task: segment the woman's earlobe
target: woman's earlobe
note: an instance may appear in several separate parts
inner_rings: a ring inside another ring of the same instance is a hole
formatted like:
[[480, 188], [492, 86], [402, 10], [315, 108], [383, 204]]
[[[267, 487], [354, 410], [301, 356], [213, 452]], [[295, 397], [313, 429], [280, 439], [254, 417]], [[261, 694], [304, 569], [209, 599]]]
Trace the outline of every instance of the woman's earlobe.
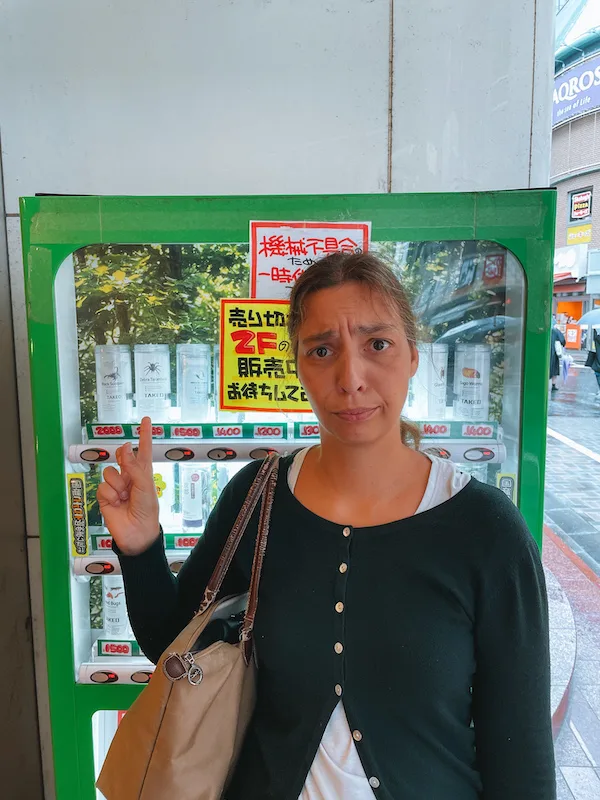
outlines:
[[411, 378], [414, 377], [418, 369], [419, 363], [419, 354], [417, 348], [411, 345], [412, 354], [411, 363], [411, 369], [410, 374]]

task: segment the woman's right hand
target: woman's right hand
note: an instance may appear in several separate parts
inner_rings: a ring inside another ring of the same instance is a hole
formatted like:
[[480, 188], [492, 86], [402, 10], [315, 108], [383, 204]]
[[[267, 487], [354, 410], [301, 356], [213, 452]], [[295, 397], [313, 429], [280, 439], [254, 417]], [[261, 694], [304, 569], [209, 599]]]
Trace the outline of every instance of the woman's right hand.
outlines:
[[152, 453], [152, 425], [149, 417], [144, 417], [141, 424], [138, 452], [134, 454], [131, 442], [117, 448], [116, 455], [120, 471], [110, 466], [103, 471], [104, 482], [100, 483], [97, 492], [99, 507], [109, 531], [120, 551], [126, 555], [138, 555], [150, 547], [160, 534], [158, 498], [153, 476]]

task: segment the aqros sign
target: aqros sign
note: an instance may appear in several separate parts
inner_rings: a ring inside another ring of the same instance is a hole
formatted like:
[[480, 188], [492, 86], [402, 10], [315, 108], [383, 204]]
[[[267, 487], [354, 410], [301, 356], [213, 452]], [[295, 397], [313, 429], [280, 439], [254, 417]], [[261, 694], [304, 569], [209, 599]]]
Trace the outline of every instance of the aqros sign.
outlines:
[[600, 57], [597, 56], [563, 72], [555, 79], [553, 97], [553, 127], [567, 120], [587, 113], [600, 106]]

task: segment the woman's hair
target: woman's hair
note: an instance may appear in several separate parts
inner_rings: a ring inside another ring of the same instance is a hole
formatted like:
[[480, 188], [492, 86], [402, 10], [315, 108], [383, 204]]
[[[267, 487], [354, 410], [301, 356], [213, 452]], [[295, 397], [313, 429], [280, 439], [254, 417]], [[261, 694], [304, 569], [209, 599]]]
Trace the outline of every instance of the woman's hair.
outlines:
[[[408, 298], [400, 282], [389, 267], [377, 257], [369, 253], [356, 254], [336, 252], [321, 259], [308, 268], [298, 279], [291, 292], [288, 322], [288, 331], [293, 354], [297, 358], [298, 352], [298, 336], [300, 327], [305, 317], [307, 297], [319, 291], [352, 282], [359, 283], [378, 295], [394, 309], [401, 319], [408, 342], [415, 347], [417, 342], [417, 324]], [[409, 444], [412, 439], [413, 446], [418, 447], [420, 442], [420, 432], [416, 425], [402, 418], [400, 422], [403, 443]]]

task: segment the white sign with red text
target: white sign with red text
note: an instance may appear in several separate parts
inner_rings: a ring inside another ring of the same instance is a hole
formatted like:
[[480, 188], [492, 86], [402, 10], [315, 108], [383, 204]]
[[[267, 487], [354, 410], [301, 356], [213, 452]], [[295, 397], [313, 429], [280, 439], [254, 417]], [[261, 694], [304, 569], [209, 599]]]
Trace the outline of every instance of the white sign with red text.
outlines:
[[420, 424], [421, 435], [431, 438], [438, 437], [444, 438], [449, 436], [450, 432], [450, 426], [444, 422], [438, 423], [425, 422]]
[[462, 433], [463, 437], [484, 438], [493, 438], [494, 434], [494, 429], [491, 425], [483, 423], [483, 424], [471, 423], [462, 425]]
[[[165, 431], [163, 426], [152, 425], [152, 438], [165, 438]], [[141, 426], [137, 425], [133, 427], [133, 436], [139, 439], [141, 428]]]
[[325, 255], [334, 252], [361, 253], [369, 250], [371, 222], [312, 222], [250, 221], [250, 233], [251, 297], [265, 299], [288, 299], [291, 289], [304, 270]]

